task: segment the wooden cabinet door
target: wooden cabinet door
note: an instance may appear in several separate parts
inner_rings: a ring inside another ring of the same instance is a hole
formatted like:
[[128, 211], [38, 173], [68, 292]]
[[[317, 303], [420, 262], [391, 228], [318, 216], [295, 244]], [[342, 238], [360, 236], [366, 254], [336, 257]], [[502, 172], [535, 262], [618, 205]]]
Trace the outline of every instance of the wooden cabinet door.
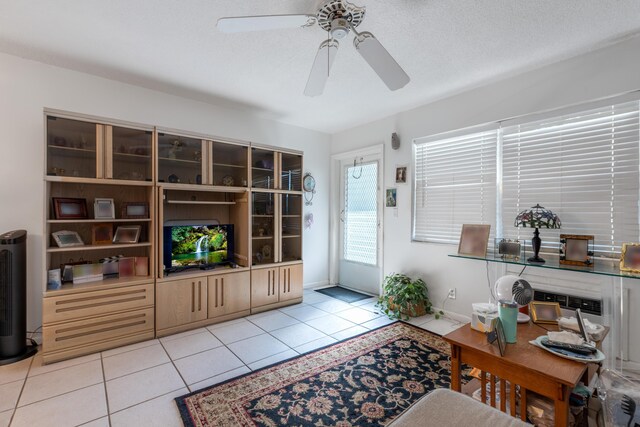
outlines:
[[178, 326], [205, 319], [207, 318], [207, 283], [206, 278], [195, 278], [169, 282], [157, 283], [156, 296], [156, 326], [158, 330]]
[[265, 269], [253, 269], [251, 272], [251, 307], [257, 307], [278, 302], [278, 268], [267, 268]]
[[208, 318], [212, 318], [251, 309], [250, 308], [251, 288], [250, 271], [218, 275], [208, 277]]
[[301, 298], [303, 294], [303, 265], [301, 264], [279, 267], [279, 293], [280, 291], [279, 300], [281, 301], [285, 301], [293, 299]]

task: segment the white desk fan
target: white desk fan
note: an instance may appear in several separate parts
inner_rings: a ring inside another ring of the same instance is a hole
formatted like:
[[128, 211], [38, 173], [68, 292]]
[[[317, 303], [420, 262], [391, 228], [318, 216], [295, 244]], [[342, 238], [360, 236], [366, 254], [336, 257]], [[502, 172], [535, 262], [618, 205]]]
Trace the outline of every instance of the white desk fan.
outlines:
[[[497, 303], [501, 300], [515, 301], [518, 305], [519, 308], [527, 305], [533, 300], [534, 292], [529, 282], [518, 276], [512, 275], [506, 275], [497, 280], [494, 286], [493, 295]], [[524, 313], [518, 312], [518, 323], [526, 323], [530, 321], [530, 316]]]

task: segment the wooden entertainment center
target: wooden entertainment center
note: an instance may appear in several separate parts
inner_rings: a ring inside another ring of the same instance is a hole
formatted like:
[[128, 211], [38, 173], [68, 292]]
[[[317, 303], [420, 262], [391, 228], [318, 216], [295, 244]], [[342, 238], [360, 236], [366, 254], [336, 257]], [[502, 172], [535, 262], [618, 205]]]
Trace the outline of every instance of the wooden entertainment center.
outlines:
[[[43, 358], [48, 363], [191, 329], [295, 303], [301, 302], [303, 281], [302, 244], [303, 197], [302, 188], [303, 156], [300, 152], [178, 131], [51, 110], [45, 112], [46, 194], [44, 241]], [[202, 223], [233, 225], [233, 263], [174, 271], [165, 265], [165, 226], [172, 224]], [[76, 272], [75, 282], [61, 280], [61, 285], [47, 285], [50, 273], [58, 269], [62, 279], [69, 279], [71, 271]], [[70, 231], [72, 242], [60, 245], [51, 234]], [[97, 269], [106, 274], [97, 278], [78, 274]], [[131, 230], [138, 231], [135, 239], [126, 237]]]

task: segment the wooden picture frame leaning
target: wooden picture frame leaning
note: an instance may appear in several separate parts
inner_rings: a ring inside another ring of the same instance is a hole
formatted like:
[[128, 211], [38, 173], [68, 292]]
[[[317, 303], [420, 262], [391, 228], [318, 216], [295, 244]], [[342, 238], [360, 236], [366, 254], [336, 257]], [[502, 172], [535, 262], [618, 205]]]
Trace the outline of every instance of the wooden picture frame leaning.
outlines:
[[458, 248], [458, 254], [472, 256], [482, 258], [486, 257], [488, 243], [490, 232], [490, 225], [484, 224], [463, 224]]
[[100, 224], [94, 224], [92, 227], [92, 245], [112, 244], [113, 234], [113, 228], [112, 224], [108, 223], [102, 223]]
[[122, 208], [121, 217], [124, 219], [149, 219], [149, 204], [146, 202], [125, 202], [122, 204]]
[[593, 249], [594, 235], [576, 235], [560, 234], [559, 263], [563, 265], [586, 266], [593, 266]]
[[640, 243], [624, 243], [622, 246], [620, 262], [620, 271], [623, 272], [636, 273], [640, 273]]
[[52, 197], [54, 219], [88, 219], [86, 199], [82, 198], [64, 198]]

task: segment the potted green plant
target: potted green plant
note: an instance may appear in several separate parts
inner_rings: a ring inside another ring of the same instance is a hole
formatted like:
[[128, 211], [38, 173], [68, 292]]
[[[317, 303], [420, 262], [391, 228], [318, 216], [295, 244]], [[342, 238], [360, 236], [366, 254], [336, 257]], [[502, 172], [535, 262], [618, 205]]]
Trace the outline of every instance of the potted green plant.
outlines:
[[[432, 305], [428, 297], [428, 292], [426, 283], [420, 278], [414, 280], [404, 274], [393, 273], [385, 277], [383, 284], [383, 294], [378, 300], [376, 306], [380, 308], [389, 318], [394, 319], [407, 320], [411, 317], [416, 317], [433, 313], [432, 309]], [[442, 312], [436, 313], [436, 318], [439, 318]]]

